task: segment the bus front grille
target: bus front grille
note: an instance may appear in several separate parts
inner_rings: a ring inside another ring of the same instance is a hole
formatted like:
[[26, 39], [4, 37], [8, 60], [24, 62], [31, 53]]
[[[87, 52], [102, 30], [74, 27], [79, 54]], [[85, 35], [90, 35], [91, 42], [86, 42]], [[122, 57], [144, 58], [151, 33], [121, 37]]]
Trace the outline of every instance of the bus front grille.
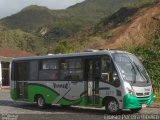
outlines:
[[139, 97], [145, 97], [150, 95], [150, 92], [145, 92], [147, 93], [136, 93], [136, 96]]
[[143, 93], [136, 93], [137, 96], [143, 96]]

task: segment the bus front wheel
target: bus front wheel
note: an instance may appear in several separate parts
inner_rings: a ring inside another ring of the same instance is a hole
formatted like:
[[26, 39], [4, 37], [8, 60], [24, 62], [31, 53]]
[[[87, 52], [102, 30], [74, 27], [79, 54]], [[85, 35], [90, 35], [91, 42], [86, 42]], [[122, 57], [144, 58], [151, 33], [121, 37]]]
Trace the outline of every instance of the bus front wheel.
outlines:
[[105, 109], [108, 114], [114, 115], [119, 113], [120, 111], [118, 102], [114, 99], [110, 98], [112, 99], [108, 99], [105, 104]]
[[38, 97], [37, 95], [36, 102], [38, 107], [41, 108], [45, 108], [46, 106], [45, 100], [43, 96], [39, 95]]

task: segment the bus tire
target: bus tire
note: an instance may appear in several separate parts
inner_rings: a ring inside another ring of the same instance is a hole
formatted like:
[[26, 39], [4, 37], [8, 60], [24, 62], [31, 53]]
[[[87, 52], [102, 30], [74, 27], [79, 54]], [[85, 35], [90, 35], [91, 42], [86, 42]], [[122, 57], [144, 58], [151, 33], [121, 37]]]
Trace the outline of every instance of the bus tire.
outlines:
[[139, 108], [135, 109], [131, 109], [132, 114], [133, 113], [137, 113], [143, 108]]
[[105, 103], [105, 109], [107, 114], [116, 115], [114, 114], [119, 114], [120, 112], [119, 105], [117, 101], [118, 100], [113, 99], [115, 98], [112, 98], [108, 99]]
[[38, 95], [40, 96], [37, 96], [36, 100], [37, 106], [40, 108], [44, 108], [42, 109], [46, 108], [46, 105], [44, 97], [42, 95]]

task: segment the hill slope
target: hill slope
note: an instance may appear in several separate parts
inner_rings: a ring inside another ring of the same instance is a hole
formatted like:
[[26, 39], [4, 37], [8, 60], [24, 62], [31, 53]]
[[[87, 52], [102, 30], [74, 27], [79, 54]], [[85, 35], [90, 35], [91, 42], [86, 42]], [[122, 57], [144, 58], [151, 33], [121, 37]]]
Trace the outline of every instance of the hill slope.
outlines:
[[[68, 38], [73, 35], [71, 42], [75, 42], [74, 43], [72, 47], [69, 46], [69, 51], [74, 46], [76, 51], [82, 50], [91, 46], [100, 46], [105, 44], [107, 38], [111, 36], [107, 32], [103, 32], [104, 25], [100, 24], [104, 22], [102, 20], [106, 21], [107, 18], [102, 19], [100, 23], [94, 27], [90, 28], [90, 26], [93, 26], [103, 17], [106, 16], [111, 15], [110, 19], [107, 23], [113, 21], [117, 21], [117, 25], [119, 24], [118, 17], [112, 18], [111, 14], [123, 6], [138, 6], [155, 1], [156, 0], [85, 0], [85, 1], [72, 6], [66, 9], [62, 10], [51, 10], [47, 8], [34, 5], [25, 8], [18, 13], [9, 17], [3, 18], [5, 19], [0, 20], [0, 39], [1, 47], [5, 47], [16, 48], [22, 50], [24, 50], [38, 54], [42, 54], [47, 53], [52, 51], [57, 43], [61, 40]], [[67, 48], [66, 47], [70, 41], [70, 40], [67, 42], [61, 42], [63, 43], [62, 47], [60, 41], [60, 49], [64, 49], [64, 52]], [[111, 25], [111, 27], [106, 27], [112, 29], [117, 26]], [[123, 15], [126, 15], [125, 10]], [[84, 32], [82, 31], [79, 30], [84, 29]], [[130, 14], [127, 15], [131, 16]], [[79, 33], [76, 32], [80, 31]], [[76, 35], [73, 34], [77, 33]]]
[[[57, 45], [55, 52], [73, 52], [82, 51], [89, 48], [92, 49], [96, 49], [119, 48], [125, 45], [125, 44], [136, 45], [142, 45], [146, 43], [148, 39], [152, 37], [159, 28], [160, 24], [159, 18], [160, 12], [160, 4], [155, 4], [157, 5], [150, 5], [134, 8], [126, 8], [124, 7], [122, 8], [114, 14], [106, 18], [102, 19], [100, 23], [99, 23], [94, 27], [82, 31], [69, 38], [68, 41], [63, 41]], [[63, 47], [65, 47], [68, 49], [63, 50]]]
[[[63, 10], [51, 10], [45, 7], [42, 7], [34, 5], [25, 8], [18, 13], [9, 17], [3, 18], [5, 19], [0, 20], [0, 24], [12, 29], [20, 29], [27, 32], [37, 35], [43, 36], [46, 40], [46, 42], [57, 41], [68, 37], [79, 31], [81, 28], [86, 27], [93, 25], [99, 21], [100, 19], [104, 17], [112, 14], [116, 11], [123, 6], [129, 5], [132, 4], [142, 4], [144, 0], [85, 0], [84, 2], [80, 3], [79, 3], [68, 8]], [[149, 1], [153, 1], [151, 0], [146, 0]]]
[[144, 45], [147, 41], [148, 40], [152, 38], [160, 28], [160, 4], [159, 4], [150, 8], [146, 8], [141, 11], [133, 16], [131, 20], [127, 22], [130, 22], [125, 25], [127, 26], [122, 29], [122, 28], [120, 28], [121, 30], [111, 39], [112, 43], [109, 43], [102, 47], [107, 48], [115, 48], [123, 46], [126, 44], [135, 45]]
[[0, 47], [7, 48], [12, 48], [16, 49], [30, 52], [36, 54], [44, 54], [46, 52], [46, 48], [45, 50], [43, 39], [40, 38], [29, 33], [24, 32], [18, 29], [11, 30], [4, 28], [6, 29], [0, 30]]

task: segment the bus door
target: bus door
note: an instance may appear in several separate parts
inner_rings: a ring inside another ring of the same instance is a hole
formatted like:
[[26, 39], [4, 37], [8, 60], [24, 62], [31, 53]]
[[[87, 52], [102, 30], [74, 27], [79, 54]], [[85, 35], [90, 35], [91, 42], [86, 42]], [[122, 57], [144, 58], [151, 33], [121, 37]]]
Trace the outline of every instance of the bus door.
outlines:
[[27, 94], [27, 82], [21, 81], [17, 81], [17, 99], [26, 99], [27, 97], [26, 98]]
[[86, 59], [85, 66], [85, 71], [87, 82], [87, 92], [88, 94], [87, 93], [88, 99], [88, 105], [98, 106], [99, 104], [99, 88], [100, 72], [100, 59], [88, 59], [87, 61]]
[[29, 73], [28, 75], [29, 69], [29, 64], [25, 62], [23, 63], [19, 63], [15, 64], [15, 71], [13, 72], [15, 72], [14, 76], [15, 75], [16, 84], [17, 98], [18, 99], [27, 99], [27, 86], [28, 82], [27, 84], [28, 77]]

